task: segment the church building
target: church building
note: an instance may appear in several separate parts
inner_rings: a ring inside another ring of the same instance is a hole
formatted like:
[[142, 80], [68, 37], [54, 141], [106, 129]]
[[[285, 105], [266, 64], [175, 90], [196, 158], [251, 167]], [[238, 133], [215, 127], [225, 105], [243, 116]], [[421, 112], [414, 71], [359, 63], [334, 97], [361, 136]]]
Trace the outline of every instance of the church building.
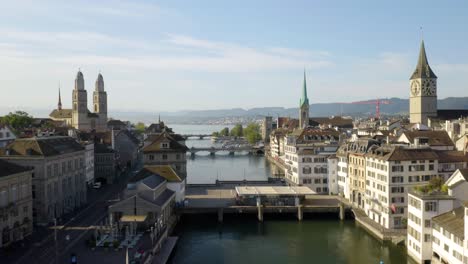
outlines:
[[88, 99], [84, 84], [84, 78], [82, 72], [78, 71], [75, 81], [75, 87], [73, 91], [72, 102], [72, 109], [62, 109], [60, 90], [59, 91], [59, 96], [57, 109], [53, 110], [49, 116], [53, 120], [65, 122], [66, 125], [82, 131], [91, 131], [102, 132], [107, 130], [107, 94], [104, 88], [104, 82], [103, 77], [100, 73], [95, 83], [95, 90], [93, 93], [93, 112], [89, 111], [87, 105]]
[[424, 43], [422, 40], [421, 44], [418, 62], [415, 70], [410, 79], [410, 96], [409, 101], [410, 123], [420, 123], [426, 125], [428, 124], [428, 118], [437, 117], [437, 77], [434, 73], [429, 65], [426, 54]]

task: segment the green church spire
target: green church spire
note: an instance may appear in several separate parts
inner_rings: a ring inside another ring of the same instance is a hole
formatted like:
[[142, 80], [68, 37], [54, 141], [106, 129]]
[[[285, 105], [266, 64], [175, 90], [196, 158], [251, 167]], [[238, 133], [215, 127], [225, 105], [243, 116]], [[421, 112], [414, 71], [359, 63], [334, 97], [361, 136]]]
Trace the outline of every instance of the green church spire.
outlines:
[[304, 104], [309, 105], [309, 101], [307, 95], [306, 77], [305, 69], [304, 71], [304, 75], [303, 86], [302, 95], [300, 101], [300, 106], [301, 108]]

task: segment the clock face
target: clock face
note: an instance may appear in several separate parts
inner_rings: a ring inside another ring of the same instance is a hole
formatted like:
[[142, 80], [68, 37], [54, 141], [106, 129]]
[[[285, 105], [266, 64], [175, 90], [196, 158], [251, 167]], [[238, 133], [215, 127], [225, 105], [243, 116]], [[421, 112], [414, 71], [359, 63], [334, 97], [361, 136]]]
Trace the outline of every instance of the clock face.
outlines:
[[433, 79], [429, 80], [424, 80], [422, 86], [422, 95], [429, 96], [434, 96], [436, 93], [436, 85], [435, 80], [431, 80]]
[[415, 96], [419, 95], [420, 90], [420, 86], [418, 81], [413, 81], [411, 84], [411, 91], [413, 96]]

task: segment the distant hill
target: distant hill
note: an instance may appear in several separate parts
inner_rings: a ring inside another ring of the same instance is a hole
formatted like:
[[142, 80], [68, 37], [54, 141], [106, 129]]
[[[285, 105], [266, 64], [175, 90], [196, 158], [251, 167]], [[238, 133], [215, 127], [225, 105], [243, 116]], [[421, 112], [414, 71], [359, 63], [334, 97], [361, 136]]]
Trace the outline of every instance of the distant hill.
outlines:
[[[236, 117], [244, 117], [250, 120], [259, 118], [267, 115], [277, 117], [275, 116], [296, 117], [298, 114], [298, 108], [270, 107], [262, 107], [260, 108], [244, 109], [240, 108], [209, 110], [188, 110], [172, 112], [151, 112], [121, 111], [114, 109], [109, 110], [109, 117], [135, 122], [142, 121], [146, 123], [156, 122], [159, 113], [162, 119], [174, 123], [203, 123], [209, 120]], [[368, 104], [330, 103], [319, 103], [310, 105], [310, 117], [342, 115], [351, 116], [369, 116], [375, 114], [375, 105]], [[408, 99], [392, 98], [387, 98], [391, 103], [387, 105], [381, 105], [381, 114], [386, 115], [391, 115], [408, 114], [409, 105]], [[468, 97], [451, 97], [438, 100], [438, 109], [468, 109]], [[19, 108], [17, 109], [0, 107], [0, 115], [17, 110], [24, 110], [36, 117], [48, 117], [50, 110], [43, 109]]]
[[[183, 116], [189, 118], [214, 118], [238, 116], [263, 116], [267, 115], [274, 116], [296, 116], [298, 113], [298, 108], [268, 107], [262, 108], [254, 108], [246, 110], [241, 108], [212, 110], [194, 111], [187, 111], [169, 112], [161, 113], [161, 115], [168, 117], [176, 117]], [[358, 116], [375, 114], [375, 105], [371, 104], [328, 103], [310, 104], [310, 116], [315, 117], [322, 116], [345, 115]], [[389, 98], [390, 104], [381, 104], [380, 109], [382, 115], [391, 115], [408, 114], [409, 106], [409, 99]], [[468, 97], [451, 97], [438, 100], [438, 109], [468, 109]], [[368, 100], [363, 102], [369, 102], [374, 100]]]

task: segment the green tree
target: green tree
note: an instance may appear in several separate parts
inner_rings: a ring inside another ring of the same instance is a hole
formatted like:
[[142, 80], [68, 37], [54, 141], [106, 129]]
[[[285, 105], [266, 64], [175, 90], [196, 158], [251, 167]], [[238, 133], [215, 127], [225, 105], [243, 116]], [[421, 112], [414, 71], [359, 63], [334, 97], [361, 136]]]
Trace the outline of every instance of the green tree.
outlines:
[[249, 123], [245, 129], [243, 130], [244, 134], [245, 137], [250, 144], [254, 144], [261, 140], [260, 128], [258, 124], [254, 123]]
[[29, 127], [30, 127], [33, 121], [33, 117], [28, 114], [27, 112], [21, 111], [17, 111], [13, 113], [11, 112], [5, 116], [0, 119], [0, 122], [7, 124], [10, 126], [17, 132], [22, 129]]
[[243, 135], [243, 128], [241, 124], [236, 124], [231, 130], [230, 135], [236, 137], [242, 137]]
[[135, 126], [135, 131], [140, 134], [144, 133], [146, 128], [144, 123], [140, 122], [138, 122]]
[[221, 136], [229, 136], [229, 129], [230, 128], [226, 127], [222, 129], [219, 133]]
[[219, 137], [219, 132], [213, 132], [212, 135], [214, 137]]

